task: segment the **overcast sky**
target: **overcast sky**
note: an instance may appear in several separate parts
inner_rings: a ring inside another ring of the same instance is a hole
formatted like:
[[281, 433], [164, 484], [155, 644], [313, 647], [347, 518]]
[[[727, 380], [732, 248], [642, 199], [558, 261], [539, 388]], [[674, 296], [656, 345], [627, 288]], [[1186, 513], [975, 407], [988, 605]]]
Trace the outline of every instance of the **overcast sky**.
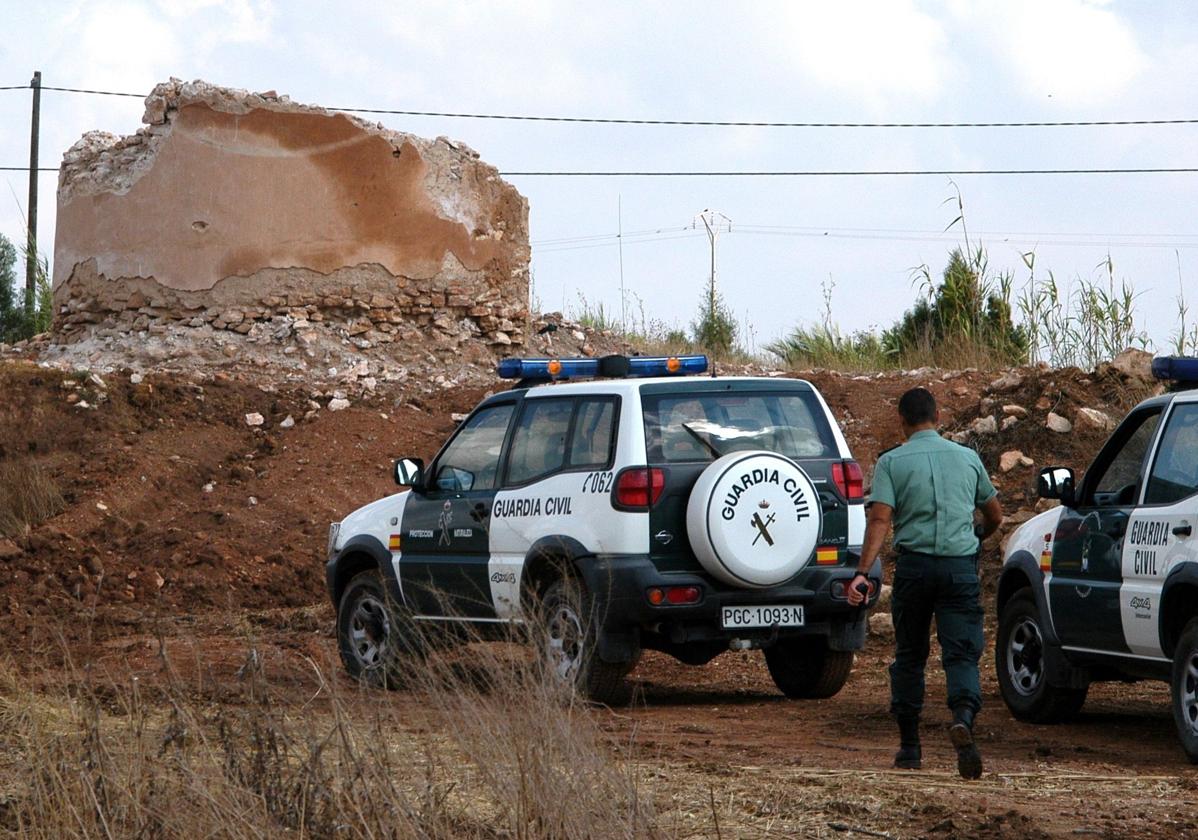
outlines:
[[[1045, 0], [738, 3], [678, 2], [318, 2], [314, 0], [0, 0], [0, 85], [23, 84], [40, 68], [45, 84], [140, 92], [171, 76], [289, 94], [294, 100], [332, 106], [493, 113], [755, 121], [940, 122], [1198, 118], [1198, 7], [1188, 3]], [[833, 315], [847, 330], [889, 325], [913, 300], [912, 266], [942, 268], [953, 242], [936, 236], [958, 215], [946, 176], [847, 178], [557, 178], [511, 177], [530, 201], [536, 295], [545, 310], [578, 308], [579, 294], [619, 315], [619, 253], [613, 235], [621, 203], [623, 230], [663, 232], [624, 240], [624, 278], [648, 317], [685, 327], [696, 310], [710, 261], [706, 238], [687, 227], [703, 208], [716, 208], [732, 219], [732, 231], [718, 242], [719, 288], [758, 347], [819, 315], [821, 281], [834, 281]], [[632, 126], [534, 123], [391, 116], [381, 118], [392, 128], [461, 139], [502, 170], [650, 169], [655, 170], [932, 169], [1198, 166], [1197, 126], [1081, 128], [831, 129]], [[1094, 277], [1109, 251], [1117, 275], [1136, 284], [1143, 323], [1161, 348], [1177, 325], [1175, 299], [1182, 281], [1198, 318], [1198, 175], [956, 176], [971, 231], [989, 247], [992, 264], [1026, 276], [1019, 254], [1035, 247], [1037, 269], [1062, 279]], [[140, 124], [140, 100], [48, 92], [43, 95], [41, 156], [49, 167], [88, 128], [129, 134]], [[29, 93], [0, 91], [0, 165], [23, 165], [28, 159]], [[22, 241], [27, 185], [24, 173], [1, 172], [0, 232]], [[43, 172], [40, 194], [42, 249], [52, 251], [56, 178]]]

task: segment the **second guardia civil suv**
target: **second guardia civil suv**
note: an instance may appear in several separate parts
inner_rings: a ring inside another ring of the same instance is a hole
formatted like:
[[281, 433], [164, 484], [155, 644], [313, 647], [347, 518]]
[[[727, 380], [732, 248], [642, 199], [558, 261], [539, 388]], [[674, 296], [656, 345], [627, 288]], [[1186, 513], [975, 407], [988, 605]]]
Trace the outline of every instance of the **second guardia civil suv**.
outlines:
[[1173, 717], [1179, 739], [1190, 762], [1198, 763], [1198, 538], [1193, 529], [1198, 520], [1198, 358], [1164, 357], [1154, 360], [1153, 373], [1173, 383], [1171, 391], [1138, 404], [1117, 427], [1079, 482], [1069, 468], [1049, 467], [1042, 470], [1037, 484], [1041, 496], [1062, 502], [1025, 523], [1010, 536], [998, 589], [999, 622], [995, 656], [999, 686], [1006, 704], [1018, 719], [1039, 723], [1067, 720], [1080, 711], [1091, 683], [1106, 681], [1161, 680], [1170, 682]]
[[624, 695], [624, 679], [645, 649], [662, 651], [687, 664], [702, 665], [728, 649], [761, 648], [774, 682], [789, 698], [828, 697], [840, 690], [865, 639], [865, 617], [844, 599], [864, 533], [863, 476], [820, 393], [810, 383], [794, 379], [702, 376], [708, 361], [702, 356], [655, 358], [613, 356], [602, 359], [503, 359], [499, 376], [519, 380], [515, 387], [481, 401], [427, 466], [413, 457], [396, 461], [396, 482], [408, 489], [360, 508], [330, 529], [327, 583], [334, 604], [341, 655], [349, 673], [372, 684], [386, 685], [417, 665], [411, 635], [434, 639], [465, 627], [485, 638], [514, 622], [526, 622], [555, 673], [586, 697], [611, 703]]

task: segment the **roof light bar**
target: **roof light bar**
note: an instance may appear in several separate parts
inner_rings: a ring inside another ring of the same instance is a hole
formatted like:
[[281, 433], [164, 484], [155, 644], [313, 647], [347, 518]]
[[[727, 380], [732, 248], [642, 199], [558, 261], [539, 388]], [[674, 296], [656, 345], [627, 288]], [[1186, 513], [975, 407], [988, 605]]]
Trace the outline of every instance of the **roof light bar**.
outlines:
[[1167, 356], [1153, 358], [1151, 367], [1153, 376], [1159, 379], [1177, 382], [1198, 384], [1198, 357]]
[[510, 358], [502, 359], [497, 366], [498, 377], [506, 379], [538, 380], [547, 381], [580, 378], [611, 377], [654, 377], [702, 374], [708, 370], [708, 358], [702, 355], [663, 357], [636, 357], [608, 356], [601, 359], [591, 358], [536, 358], [532, 359]]

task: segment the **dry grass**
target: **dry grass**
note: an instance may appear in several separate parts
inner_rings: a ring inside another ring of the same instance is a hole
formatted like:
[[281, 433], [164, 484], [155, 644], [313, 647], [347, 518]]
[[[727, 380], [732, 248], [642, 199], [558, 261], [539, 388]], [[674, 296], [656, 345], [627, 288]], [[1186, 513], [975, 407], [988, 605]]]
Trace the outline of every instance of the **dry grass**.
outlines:
[[594, 711], [563, 692], [525, 647], [472, 644], [430, 656], [413, 674], [400, 705], [385, 691], [361, 689], [330, 669], [308, 660], [315, 694], [302, 699], [271, 682], [252, 646], [235, 680], [219, 689], [192, 690], [165, 656], [152, 687], [135, 681], [102, 680], [87, 670], [65, 669], [49, 693], [32, 691], [11, 665], [0, 670], [0, 755], [8, 766], [0, 784], [0, 832], [23, 838], [128, 837], [309, 838], [631, 838], [660, 836], [651, 804], [642, 793], [631, 748], [612, 745], [601, 730]]
[[55, 482], [47, 469], [32, 461], [0, 461], [0, 537], [17, 537], [25, 535], [31, 527], [63, 510], [64, 502]]

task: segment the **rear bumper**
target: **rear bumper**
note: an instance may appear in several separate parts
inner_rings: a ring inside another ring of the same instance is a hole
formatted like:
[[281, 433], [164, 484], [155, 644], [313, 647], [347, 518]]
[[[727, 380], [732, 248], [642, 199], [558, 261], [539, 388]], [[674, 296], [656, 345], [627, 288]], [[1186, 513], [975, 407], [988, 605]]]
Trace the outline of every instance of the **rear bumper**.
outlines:
[[[850, 607], [844, 597], [832, 594], [835, 581], [845, 584], [855, 576], [854, 566], [809, 567], [785, 585], [760, 590], [731, 588], [703, 574], [684, 572], [661, 573], [646, 555], [599, 555], [580, 561], [577, 565], [595, 599], [604, 637], [599, 652], [604, 660], [619, 661], [637, 645], [641, 632], [651, 632], [674, 645], [699, 644], [740, 639], [759, 644], [786, 637], [824, 636], [834, 650], [858, 650], [864, 645], [867, 624], [864, 610]], [[756, 605], [803, 605], [805, 624], [801, 627], [780, 627], [724, 629], [721, 620], [721, 609], [726, 606], [751, 606]], [[646, 594], [651, 587], [698, 586], [703, 594], [698, 604], [652, 606]], [[876, 586], [870, 606], [876, 602], [882, 567], [877, 560], [869, 573]]]

